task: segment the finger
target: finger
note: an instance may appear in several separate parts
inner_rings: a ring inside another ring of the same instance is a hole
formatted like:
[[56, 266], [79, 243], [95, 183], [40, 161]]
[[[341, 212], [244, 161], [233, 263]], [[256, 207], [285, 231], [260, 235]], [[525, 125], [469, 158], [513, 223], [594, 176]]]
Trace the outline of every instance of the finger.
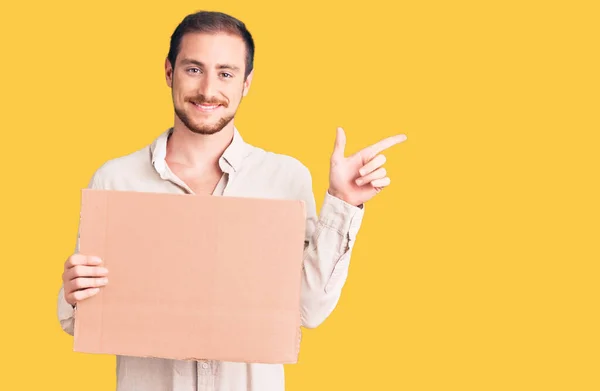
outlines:
[[356, 184], [359, 186], [369, 183], [374, 180], [383, 178], [385, 177], [387, 173], [385, 167], [381, 167], [376, 170], [372, 172], [365, 176], [361, 177], [356, 180]]
[[91, 266], [77, 265], [70, 269], [65, 273], [65, 277], [69, 280], [72, 280], [76, 278], [85, 277], [103, 277], [107, 275], [109, 270], [104, 267], [96, 266]]
[[378, 168], [385, 163], [386, 159], [384, 155], [377, 155], [376, 157], [372, 159], [359, 169], [359, 173], [361, 177], [366, 175]]
[[403, 134], [388, 137], [370, 146], [363, 149], [360, 153], [364, 158], [369, 159], [387, 149], [397, 144], [406, 140], [408, 138]]
[[89, 289], [79, 290], [72, 293], [71, 297], [73, 302], [78, 302], [84, 300], [97, 294], [101, 290], [98, 288], [91, 288]]
[[71, 281], [70, 285], [73, 291], [78, 290], [90, 288], [102, 287], [108, 284], [108, 279], [105, 277], [101, 277], [99, 278], [78, 278]]
[[388, 186], [391, 182], [390, 178], [388, 177], [383, 178], [374, 180], [370, 183], [373, 187], [378, 188], [380, 188]]
[[102, 260], [96, 256], [88, 256], [81, 254], [74, 254], [69, 257], [65, 264], [65, 269], [69, 269], [75, 266], [80, 265], [98, 265], [102, 264]]
[[343, 128], [339, 127], [338, 126], [335, 140], [334, 149], [332, 156], [333, 159], [340, 159], [344, 157], [345, 151], [346, 138], [345, 135]]

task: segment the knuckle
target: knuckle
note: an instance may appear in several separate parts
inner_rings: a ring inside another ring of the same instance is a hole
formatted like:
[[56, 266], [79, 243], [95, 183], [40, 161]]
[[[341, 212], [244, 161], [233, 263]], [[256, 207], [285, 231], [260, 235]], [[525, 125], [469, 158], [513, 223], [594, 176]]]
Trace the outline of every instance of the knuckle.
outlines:
[[73, 261], [72, 257], [68, 257], [64, 264], [64, 269], [66, 270], [72, 267], [73, 265]]
[[85, 287], [85, 280], [81, 278], [77, 278], [73, 280], [73, 285], [76, 289], [80, 289], [84, 287]]
[[78, 292], [79, 294], [79, 300], [83, 300], [89, 297], [90, 295], [90, 289], [86, 289]]
[[78, 301], [82, 299], [82, 293], [81, 291], [77, 291], [72, 294], [72, 297], [74, 301]]
[[80, 263], [85, 257], [81, 254], [80, 253], [76, 253], [71, 256], [72, 261], [76, 263]]
[[81, 262], [79, 262], [81, 259], [81, 255], [79, 254], [72, 254], [72, 255], [68, 257], [67, 261], [65, 263], [65, 267], [67, 268], [71, 268], [75, 266]]
[[76, 277], [80, 277], [84, 276], [85, 271], [85, 267], [81, 265], [78, 265], [74, 267], [74, 274]]

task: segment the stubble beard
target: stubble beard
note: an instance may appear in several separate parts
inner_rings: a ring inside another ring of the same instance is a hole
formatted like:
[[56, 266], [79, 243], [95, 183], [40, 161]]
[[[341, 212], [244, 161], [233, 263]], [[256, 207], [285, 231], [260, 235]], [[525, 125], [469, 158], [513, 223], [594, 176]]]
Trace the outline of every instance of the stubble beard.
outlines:
[[202, 125], [193, 122], [185, 112], [181, 109], [175, 108], [175, 112], [180, 121], [191, 131], [196, 134], [211, 135], [219, 132], [233, 120], [235, 116], [235, 113], [221, 118], [214, 124], [206, 124]]

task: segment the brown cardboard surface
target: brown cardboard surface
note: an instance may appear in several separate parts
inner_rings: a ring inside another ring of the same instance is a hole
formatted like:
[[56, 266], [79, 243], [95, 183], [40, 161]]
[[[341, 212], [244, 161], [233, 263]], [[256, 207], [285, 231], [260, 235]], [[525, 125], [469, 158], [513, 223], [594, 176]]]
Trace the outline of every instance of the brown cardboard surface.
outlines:
[[101, 256], [109, 272], [109, 283], [96, 295], [77, 304], [75, 319], [74, 350], [78, 352], [184, 359], [209, 359], [226, 361], [276, 363], [297, 363], [300, 334], [300, 291], [305, 225], [305, 211], [303, 201], [98, 190], [84, 189], [82, 195], [80, 230], [80, 250], [81, 254]]

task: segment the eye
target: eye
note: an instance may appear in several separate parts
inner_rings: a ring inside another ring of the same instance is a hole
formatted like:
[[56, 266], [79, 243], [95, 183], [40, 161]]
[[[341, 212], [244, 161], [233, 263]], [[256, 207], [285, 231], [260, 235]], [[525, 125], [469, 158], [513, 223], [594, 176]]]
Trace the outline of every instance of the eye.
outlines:
[[191, 68], [187, 69], [188, 74], [189, 73], [191, 73], [195, 74], [200, 73], [200, 69], [198, 68]]
[[229, 73], [222, 73], [223, 76], [227, 78], [230, 78], [234, 76]]

